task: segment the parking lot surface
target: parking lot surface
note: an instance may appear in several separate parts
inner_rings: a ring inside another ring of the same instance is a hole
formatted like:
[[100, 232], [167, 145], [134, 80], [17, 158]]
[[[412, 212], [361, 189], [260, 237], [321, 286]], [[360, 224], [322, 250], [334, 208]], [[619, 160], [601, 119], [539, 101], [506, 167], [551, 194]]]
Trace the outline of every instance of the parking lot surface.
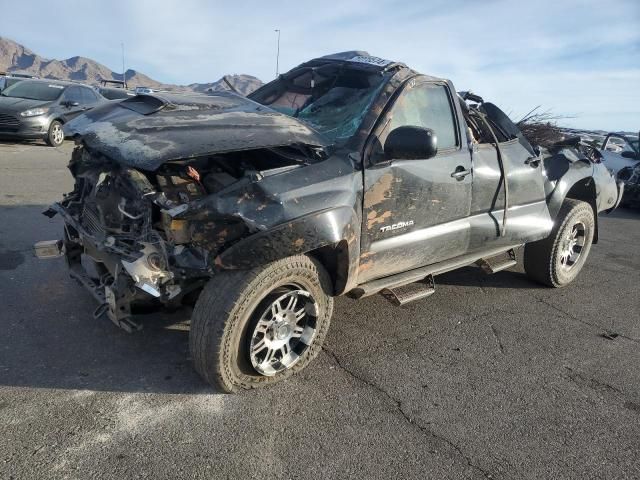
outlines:
[[640, 211], [622, 210], [600, 217], [600, 238], [579, 278], [566, 289], [552, 290], [529, 282], [519, 267], [487, 277], [474, 267], [436, 277], [436, 294], [426, 300], [395, 308], [379, 295], [361, 301], [339, 298], [325, 349], [304, 372], [273, 388], [230, 396], [216, 393], [192, 371], [188, 352], [188, 311], [143, 316], [144, 330], [130, 336], [105, 319], [93, 319], [94, 300], [67, 275], [63, 259], [36, 260], [31, 252], [33, 242], [60, 237], [61, 220], [44, 218], [39, 212], [73, 186], [66, 166], [72, 147], [69, 142], [57, 149], [38, 143], [0, 144], [0, 479], [89, 478], [437, 478], [640, 478]]

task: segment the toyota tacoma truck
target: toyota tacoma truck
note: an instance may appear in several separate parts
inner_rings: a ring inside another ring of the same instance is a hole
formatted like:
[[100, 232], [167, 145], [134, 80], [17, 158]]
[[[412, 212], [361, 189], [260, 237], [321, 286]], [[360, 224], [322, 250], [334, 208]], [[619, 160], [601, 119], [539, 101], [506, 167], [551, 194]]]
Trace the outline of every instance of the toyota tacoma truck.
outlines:
[[598, 213], [616, 208], [623, 188], [601, 163], [598, 152], [572, 140], [545, 149], [531, 144], [499, 108], [471, 92], [456, 92], [451, 81], [421, 74], [403, 64], [352, 51], [307, 61], [245, 97], [227, 91], [209, 95], [147, 94], [98, 107], [67, 124], [65, 132], [77, 142], [69, 166], [76, 188], [44, 213], [64, 219], [64, 238], [38, 247], [42, 256], [64, 253], [72, 276], [90, 290], [99, 303], [95, 316], [104, 314], [126, 331], [140, 328], [135, 318], [136, 309], [155, 304], [168, 307], [191, 305], [190, 349], [195, 368], [210, 384], [225, 392], [271, 385], [301, 370], [319, 353], [329, 327], [335, 296], [362, 298], [380, 292], [398, 306], [433, 294], [436, 275], [476, 263], [490, 273], [514, 266], [520, 254], [527, 274], [533, 281], [560, 288], [575, 280], [598, 236]]

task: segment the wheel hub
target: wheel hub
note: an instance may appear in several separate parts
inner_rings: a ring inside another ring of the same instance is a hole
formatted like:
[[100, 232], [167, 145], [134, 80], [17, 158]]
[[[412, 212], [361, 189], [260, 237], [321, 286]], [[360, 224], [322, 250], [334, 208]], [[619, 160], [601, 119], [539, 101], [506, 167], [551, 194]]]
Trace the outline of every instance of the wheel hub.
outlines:
[[274, 340], [288, 340], [292, 331], [288, 323], [283, 321], [276, 324], [273, 328], [273, 336]]
[[250, 339], [249, 354], [253, 368], [262, 375], [271, 376], [292, 367], [311, 343], [315, 334], [315, 324], [317, 316], [317, 305], [309, 293], [304, 290], [292, 290], [282, 295], [275, 297], [266, 307], [256, 324]]
[[570, 269], [577, 263], [581, 255], [586, 239], [586, 229], [583, 223], [578, 222], [572, 226], [567, 235], [561, 243], [560, 263], [563, 268]]

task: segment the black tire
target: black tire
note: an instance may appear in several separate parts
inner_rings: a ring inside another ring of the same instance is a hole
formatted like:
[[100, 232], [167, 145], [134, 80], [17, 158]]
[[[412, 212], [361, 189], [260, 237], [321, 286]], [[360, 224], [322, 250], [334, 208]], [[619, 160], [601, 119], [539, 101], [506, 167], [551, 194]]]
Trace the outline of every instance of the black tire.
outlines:
[[[286, 258], [256, 269], [245, 271], [227, 271], [215, 275], [204, 288], [197, 301], [192, 316], [190, 334], [190, 350], [195, 369], [211, 385], [224, 392], [232, 392], [242, 389], [263, 387], [280, 381], [303, 369], [319, 352], [328, 330], [333, 309], [332, 287], [330, 277], [320, 263], [307, 256], [301, 255]], [[249, 353], [252, 332], [257, 331], [257, 317], [262, 312], [272, 311], [266, 306], [275, 295], [294, 284], [312, 295], [314, 312], [313, 323], [315, 333], [294, 364], [272, 376], [266, 376], [258, 372], [252, 363], [254, 359]]]
[[[526, 244], [524, 251], [524, 266], [526, 274], [532, 279], [542, 284], [556, 288], [565, 286], [575, 279], [582, 268], [588, 256], [593, 240], [595, 229], [594, 211], [588, 203], [572, 199], [566, 199], [559, 212], [552, 230], [549, 236], [542, 240]], [[575, 247], [571, 250], [579, 256], [572, 263], [566, 259], [567, 245], [571, 245], [569, 237], [574, 231], [584, 238], [579, 250]]]
[[45, 140], [48, 145], [54, 147], [58, 147], [62, 145], [64, 141], [64, 135], [62, 132], [62, 122], [55, 120], [51, 122], [48, 130], [46, 139]]

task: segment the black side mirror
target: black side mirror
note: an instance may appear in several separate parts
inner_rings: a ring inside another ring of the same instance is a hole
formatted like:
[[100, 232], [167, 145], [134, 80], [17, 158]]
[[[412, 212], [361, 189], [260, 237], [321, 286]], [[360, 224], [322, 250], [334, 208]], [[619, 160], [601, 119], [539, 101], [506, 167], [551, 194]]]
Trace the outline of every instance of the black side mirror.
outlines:
[[389, 159], [426, 159], [434, 157], [437, 153], [437, 137], [435, 133], [432, 129], [415, 126], [401, 126], [390, 132], [385, 142], [384, 148], [385, 156]]
[[68, 108], [75, 107], [79, 106], [79, 102], [75, 101], [65, 101], [61, 103], [64, 106]]

